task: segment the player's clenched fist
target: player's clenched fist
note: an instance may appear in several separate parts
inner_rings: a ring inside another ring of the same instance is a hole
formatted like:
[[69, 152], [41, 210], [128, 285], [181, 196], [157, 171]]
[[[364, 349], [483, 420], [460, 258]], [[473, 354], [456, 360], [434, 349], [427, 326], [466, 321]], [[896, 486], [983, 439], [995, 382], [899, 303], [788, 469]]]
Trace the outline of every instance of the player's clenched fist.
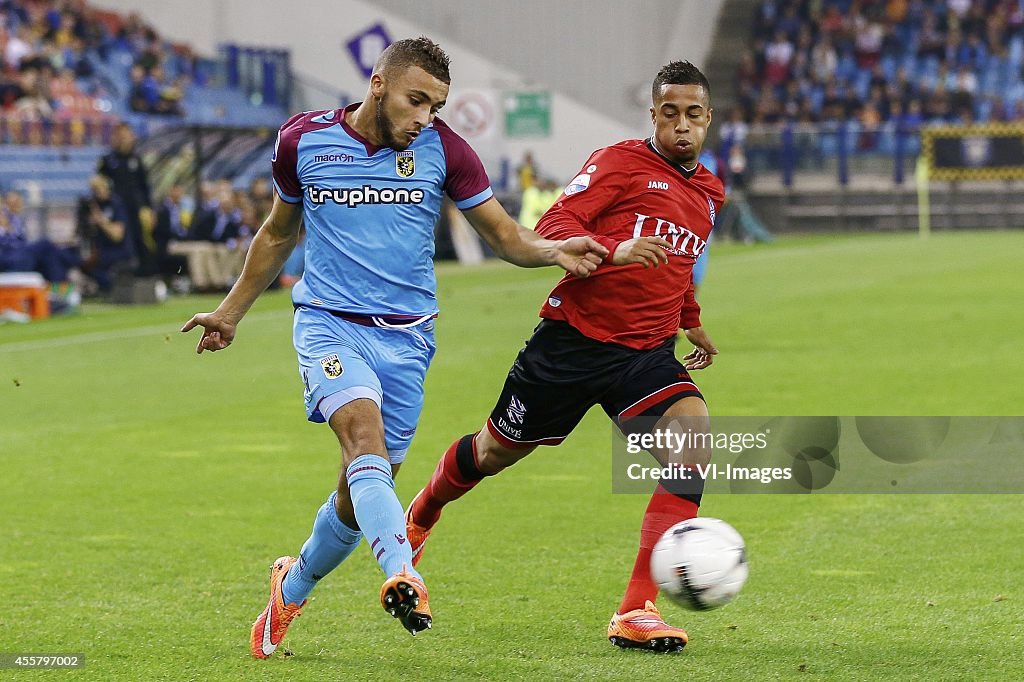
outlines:
[[664, 250], [671, 247], [668, 241], [660, 237], [640, 237], [621, 242], [617, 247], [612, 257], [612, 264], [617, 265], [623, 265], [635, 263], [639, 263], [646, 267], [657, 267], [662, 264], [668, 264], [668, 253]]

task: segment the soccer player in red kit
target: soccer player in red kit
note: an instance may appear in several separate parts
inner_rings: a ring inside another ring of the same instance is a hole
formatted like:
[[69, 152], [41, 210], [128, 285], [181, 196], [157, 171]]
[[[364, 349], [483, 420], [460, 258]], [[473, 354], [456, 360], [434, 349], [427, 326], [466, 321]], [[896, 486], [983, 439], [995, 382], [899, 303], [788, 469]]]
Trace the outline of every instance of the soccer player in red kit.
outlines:
[[[542, 321], [515, 360], [496, 405], [482, 431], [458, 439], [443, 456], [426, 487], [414, 499], [405, 516], [415, 564], [422, 555], [423, 545], [445, 505], [528, 454], [538, 446], [560, 444], [593, 405], [599, 404], [623, 431], [634, 417], [675, 418], [707, 424], [707, 405], [688, 371], [707, 367], [718, 351], [702, 327], [692, 285], [692, 267], [706, 245], [725, 192], [720, 181], [697, 161], [712, 118], [708, 80], [689, 62], [672, 62], [660, 70], [653, 82], [652, 136], [644, 140], [628, 140], [594, 152], [537, 226], [537, 232], [550, 240], [589, 235], [608, 249], [609, 254], [588, 279], [565, 277], [556, 285], [541, 310]], [[675, 652], [687, 643], [686, 631], [666, 624], [654, 605], [659, 590], [650, 577], [649, 560], [655, 541], [674, 523], [697, 516], [701, 487], [669, 490], [659, 483], [642, 521], [640, 548], [626, 593], [608, 628], [608, 638], [617, 646]], [[694, 348], [681, 362], [675, 357], [674, 344], [680, 327]], [[689, 460], [709, 460], [710, 452], [689, 452]]]

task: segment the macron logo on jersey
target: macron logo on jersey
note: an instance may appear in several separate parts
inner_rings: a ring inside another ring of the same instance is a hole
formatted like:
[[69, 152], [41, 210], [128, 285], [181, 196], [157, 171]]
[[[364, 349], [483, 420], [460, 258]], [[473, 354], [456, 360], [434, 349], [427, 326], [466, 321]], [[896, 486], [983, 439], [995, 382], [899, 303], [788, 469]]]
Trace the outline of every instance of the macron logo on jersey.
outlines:
[[310, 186], [306, 188], [307, 197], [315, 205], [322, 205], [330, 201], [351, 208], [362, 205], [422, 204], [425, 194], [421, 189], [390, 188], [378, 189], [365, 184], [361, 188], [321, 188]]
[[324, 154], [314, 155], [313, 160], [318, 163], [327, 163], [336, 162], [349, 163], [353, 162], [355, 157], [353, 155], [344, 153], [336, 154]]

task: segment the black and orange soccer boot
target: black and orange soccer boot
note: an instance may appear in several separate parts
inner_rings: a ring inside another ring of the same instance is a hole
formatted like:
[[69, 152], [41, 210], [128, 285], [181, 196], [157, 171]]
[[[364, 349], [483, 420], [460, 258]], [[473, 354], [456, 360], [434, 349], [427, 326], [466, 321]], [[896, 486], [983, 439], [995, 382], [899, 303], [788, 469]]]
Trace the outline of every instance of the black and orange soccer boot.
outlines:
[[400, 573], [393, 575], [385, 581], [380, 590], [380, 598], [382, 607], [393, 617], [399, 619], [403, 626], [414, 636], [420, 631], [432, 628], [432, 616], [428, 601], [428, 592], [422, 580], [412, 575], [403, 569]]

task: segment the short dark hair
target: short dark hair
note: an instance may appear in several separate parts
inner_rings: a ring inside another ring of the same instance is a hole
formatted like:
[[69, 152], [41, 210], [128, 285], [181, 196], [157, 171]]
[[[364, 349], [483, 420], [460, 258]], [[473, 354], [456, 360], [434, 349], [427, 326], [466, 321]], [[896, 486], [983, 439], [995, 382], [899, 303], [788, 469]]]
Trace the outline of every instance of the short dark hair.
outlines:
[[384, 50], [378, 59], [374, 67], [374, 72], [384, 74], [398, 70], [404, 70], [411, 66], [418, 66], [432, 76], [445, 83], [450, 85], [450, 77], [449, 70], [450, 58], [435, 42], [424, 36], [400, 40], [393, 43]]
[[663, 85], [701, 85], [710, 98], [710, 85], [704, 74], [695, 66], [687, 61], [673, 61], [661, 68], [654, 79], [652, 87], [652, 99], [657, 100]]

